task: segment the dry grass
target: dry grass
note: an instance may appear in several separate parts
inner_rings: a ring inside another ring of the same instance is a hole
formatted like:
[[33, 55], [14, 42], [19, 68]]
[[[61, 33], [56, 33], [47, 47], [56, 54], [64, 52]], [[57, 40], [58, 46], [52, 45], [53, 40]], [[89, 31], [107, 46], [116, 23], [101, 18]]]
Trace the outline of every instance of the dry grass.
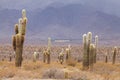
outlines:
[[[6, 61], [2, 61], [0, 60], [0, 79], [6, 79], [4, 78], [16, 80], [31, 79], [39, 79], [44, 78], [42, 79], [51, 78], [50, 77], [50, 75], [54, 76], [52, 78], [54, 78], [59, 79], [59, 78], [63, 79], [65, 78], [64, 73], [67, 72], [68, 74], [68, 78], [74, 80], [120, 80], [120, 63], [119, 65], [120, 58], [120, 54], [117, 54], [117, 58], [116, 61], [118, 62], [114, 64], [116, 65], [112, 65], [111, 60], [112, 58], [111, 53], [112, 49], [110, 46], [109, 50], [110, 52], [108, 55], [108, 63], [105, 63], [104, 60], [104, 54], [107, 50], [109, 48], [103, 47], [102, 47], [98, 49], [97, 62], [94, 66], [93, 71], [83, 71], [82, 68], [82, 47], [78, 46], [73, 46], [72, 49], [72, 59], [69, 60], [65, 62], [61, 65], [61, 64], [57, 62], [57, 58], [59, 51], [60, 53], [61, 48], [65, 48], [65, 46], [62, 46], [52, 47], [51, 64], [47, 64], [42, 62], [42, 56], [43, 56], [41, 52], [43, 50], [44, 46], [26, 46], [24, 47], [23, 60], [23, 64], [21, 68], [16, 68], [14, 65], [14, 58], [12, 58], [12, 62], [9, 62], [9, 54], [7, 53], [13, 53], [11, 46], [6, 46], [8, 47], [0, 47], [0, 59], [5, 58], [3, 59]], [[36, 51], [36, 49], [40, 51], [40, 58], [35, 64], [32, 60], [32, 57], [31, 57], [34, 51]], [[77, 60], [81, 60], [79, 61], [81, 62], [77, 62]], [[77, 59], [75, 60], [73, 59]], [[76, 56], [77, 55], [79, 56]]]
[[68, 66], [71, 66], [75, 67], [77, 63], [77, 61], [71, 58], [67, 60], [66, 63]]
[[53, 79], [51, 78], [58, 79], [65, 79], [65, 72], [69, 73], [68, 74], [68, 78], [70, 79], [83, 80], [96, 80], [96, 78], [98, 78], [97, 80], [120, 80], [120, 64], [117, 64], [113, 65], [110, 63], [97, 62], [94, 66], [94, 68], [92, 72], [90, 71], [84, 71], [80, 70], [82, 69], [82, 63], [77, 63], [76, 61], [76, 66], [70, 66], [66, 65], [66, 64], [65, 62], [62, 66], [61, 64], [56, 62], [52, 62], [51, 64], [47, 64], [40, 61], [35, 62], [37, 63], [32, 62], [32, 60], [30, 61], [24, 61], [22, 66], [21, 68], [17, 68], [14, 66], [14, 62], [8, 62], [6, 61], [0, 62], [0, 78], [5, 79], [5, 78], [12, 79], [22, 78], [23, 79], [39, 79], [43, 78], [44, 79], [49, 78]]

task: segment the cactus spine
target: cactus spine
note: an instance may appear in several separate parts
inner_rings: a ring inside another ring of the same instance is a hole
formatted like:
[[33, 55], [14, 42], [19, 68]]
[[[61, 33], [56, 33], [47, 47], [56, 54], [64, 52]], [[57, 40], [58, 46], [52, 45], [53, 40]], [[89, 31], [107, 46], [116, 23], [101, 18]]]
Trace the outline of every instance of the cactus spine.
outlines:
[[[22, 64], [23, 57], [22, 59], [23, 47], [24, 41], [26, 30], [25, 31], [26, 27], [27, 20], [26, 16], [23, 15], [27, 13], [26, 12], [24, 8], [22, 11], [22, 18], [19, 19], [19, 26], [17, 23], [15, 26], [15, 35], [12, 36], [13, 49], [14, 49], [16, 55], [15, 58], [15, 65], [16, 67], [20, 67]], [[23, 14], [23, 12], [24, 12], [24, 13]], [[23, 29], [23, 27], [24, 27], [24, 28]], [[24, 33], [24, 34], [23, 35], [23, 33]]]
[[117, 51], [117, 47], [114, 47], [113, 58], [112, 64], [115, 64], [116, 56]]

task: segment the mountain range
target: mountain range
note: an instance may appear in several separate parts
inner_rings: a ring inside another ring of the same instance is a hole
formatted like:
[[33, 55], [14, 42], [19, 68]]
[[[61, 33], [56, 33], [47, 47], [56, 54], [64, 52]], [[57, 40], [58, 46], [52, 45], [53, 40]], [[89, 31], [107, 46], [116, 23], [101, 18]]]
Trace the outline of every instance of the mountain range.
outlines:
[[[56, 7], [50, 5], [44, 9], [38, 8], [31, 11], [29, 9], [27, 12], [28, 23], [27, 24], [27, 34], [26, 36], [27, 40], [45, 40], [49, 37], [51, 37], [53, 39], [82, 39], [82, 35], [87, 32], [89, 31], [93, 32], [93, 36], [98, 35], [102, 41], [102, 39], [109, 40], [120, 39], [119, 31], [120, 29], [120, 18], [117, 16], [108, 14], [101, 11], [98, 11], [86, 6], [79, 4], [70, 4], [68, 5]], [[0, 9], [0, 28], [1, 26], [0, 33], [0, 41], [4, 41], [11, 40], [11, 36], [14, 34], [14, 24], [18, 23], [18, 20], [21, 16], [21, 10], [13, 9]]]

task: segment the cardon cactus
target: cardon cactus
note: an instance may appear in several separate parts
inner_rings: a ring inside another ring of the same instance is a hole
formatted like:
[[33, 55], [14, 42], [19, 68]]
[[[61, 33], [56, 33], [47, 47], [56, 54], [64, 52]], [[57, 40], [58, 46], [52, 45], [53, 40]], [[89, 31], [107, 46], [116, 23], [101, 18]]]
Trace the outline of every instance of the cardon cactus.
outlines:
[[12, 56], [10, 52], [9, 56], [9, 60], [11, 63], [12, 59]]
[[43, 53], [43, 61], [45, 64], [46, 61], [47, 53], [48, 52], [44, 50]]
[[89, 55], [89, 68], [92, 69], [93, 69], [94, 57], [95, 49], [95, 45], [94, 44], [90, 44], [89, 52], [90, 50]]
[[96, 59], [97, 49], [98, 44], [97, 46], [98, 42], [98, 36], [95, 36], [95, 44], [92, 44], [92, 34], [93, 33], [89, 32], [88, 33], [83, 35], [83, 64], [82, 62], [83, 66], [83, 70], [85, 70], [89, 69], [93, 67], [93, 63], [96, 63]]
[[96, 63], [96, 58], [98, 46], [98, 36], [96, 34], [95, 39], [95, 50], [94, 59], [94, 63]]
[[34, 52], [33, 55], [33, 62], [36, 62], [39, 58], [39, 54], [36, 52]]
[[48, 41], [48, 48], [46, 49], [51, 50], [51, 38], [49, 36]]
[[114, 47], [113, 58], [112, 64], [115, 64], [116, 56], [117, 51], [117, 47]]
[[64, 49], [62, 47], [62, 51], [59, 53], [58, 58], [60, 63], [62, 64], [64, 60]]
[[90, 32], [88, 32], [87, 37], [87, 56], [88, 54], [87, 59], [87, 63], [88, 61], [87, 66], [89, 66], [89, 59], [90, 49], [90, 45], [92, 42], [92, 33]]
[[47, 59], [47, 63], [50, 64], [50, 60], [51, 60], [50, 56], [51, 52], [48, 48], [46, 54]]
[[66, 47], [66, 62], [69, 58], [70, 60], [71, 54], [71, 48], [69, 44], [67, 49]]
[[[22, 59], [23, 47], [25, 37], [26, 29], [25, 31], [27, 21], [27, 18], [25, 17], [21, 18], [19, 20], [19, 26], [17, 23], [15, 26], [15, 35], [12, 36], [13, 49], [14, 49], [16, 55], [15, 58], [15, 63], [16, 67], [20, 67], [22, 63], [23, 57]], [[23, 28], [24, 26], [25, 28]], [[23, 15], [22, 14], [22, 16], [23, 16]], [[24, 34], [23, 35], [23, 33], [24, 33]]]
[[83, 67], [84, 69], [88, 69], [89, 68], [88, 63], [89, 65], [88, 59], [87, 46], [87, 35], [85, 33], [83, 36]]
[[108, 53], [105, 53], [105, 63], [109, 62], [108, 61]]
[[47, 63], [50, 64], [50, 60], [51, 60], [50, 56], [51, 52], [51, 38], [49, 36], [48, 41], [48, 46], [46, 54], [47, 54]]
[[85, 33], [83, 36], [83, 45], [84, 49], [83, 52], [84, 50], [83, 55], [83, 69], [89, 69], [89, 59], [90, 49], [90, 45], [92, 41], [92, 33], [90, 32], [88, 32], [87, 36]]
[[43, 53], [43, 62], [48, 62], [46, 63], [50, 64], [50, 60], [51, 60], [50, 56], [51, 52], [51, 38], [49, 36], [48, 41], [48, 45], [47, 50], [44, 50]]

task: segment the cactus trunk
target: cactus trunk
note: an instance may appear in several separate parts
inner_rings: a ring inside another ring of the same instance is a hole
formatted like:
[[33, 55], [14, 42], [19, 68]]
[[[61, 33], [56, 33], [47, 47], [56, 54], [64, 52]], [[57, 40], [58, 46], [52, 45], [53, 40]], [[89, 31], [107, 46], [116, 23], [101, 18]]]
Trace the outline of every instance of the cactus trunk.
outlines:
[[43, 61], [45, 64], [46, 60], [46, 51], [44, 51], [43, 54]]
[[88, 69], [89, 68], [88, 64], [88, 62], [89, 64], [88, 59], [87, 46], [87, 35], [85, 33], [83, 36], [83, 47], [84, 51], [83, 56], [83, 69]]
[[96, 63], [96, 58], [98, 46], [98, 36], [96, 34], [95, 39], [95, 50], [94, 59], [94, 63]]
[[105, 63], [107, 63], [108, 62], [108, 58], [106, 54], [105, 59]]
[[18, 34], [16, 36], [16, 48], [15, 53], [16, 51], [15, 63], [16, 67], [17, 67], [21, 66], [22, 62], [22, 56], [23, 48], [23, 44], [24, 40], [23, 42], [24, 38], [22, 35]]
[[112, 64], [115, 64], [116, 57], [117, 47], [114, 48], [113, 59]]
[[89, 59], [89, 65], [91, 71], [93, 68], [94, 58], [95, 48], [94, 44], [90, 44], [90, 48]]

